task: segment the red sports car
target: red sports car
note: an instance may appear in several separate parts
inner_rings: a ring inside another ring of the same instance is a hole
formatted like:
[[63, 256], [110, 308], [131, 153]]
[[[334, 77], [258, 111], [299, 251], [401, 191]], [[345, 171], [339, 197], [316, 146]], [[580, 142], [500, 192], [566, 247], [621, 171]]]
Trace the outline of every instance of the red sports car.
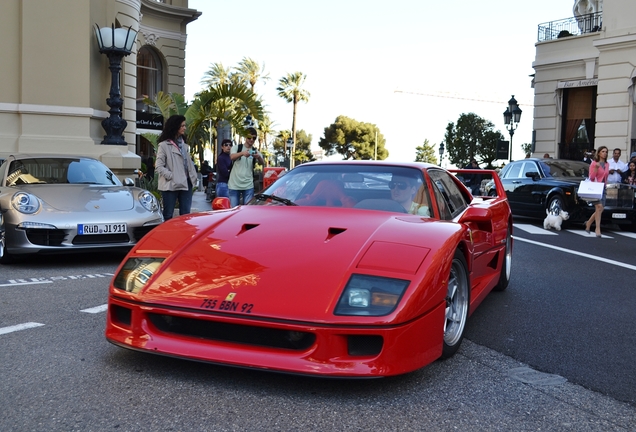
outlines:
[[[114, 344], [134, 350], [220, 364], [300, 374], [342, 377], [377, 377], [407, 373], [454, 354], [461, 344], [468, 316], [491, 290], [504, 290], [509, 283], [512, 251], [512, 217], [505, 193], [495, 171], [478, 170], [484, 182], [492, 177], [498, 196], [474, 197], [453, 173], [428, 163], [324, 162], [302, 164], [273, 183], [248, 204], [230, 209], [227, 198], [216, 198], [212, 206], [217, 210], [174, 218], [151, 231], [130, 252], [117, 271], [109, 290], [106, 338]], [[469, 175], [475, 171], [458, 170], [455, 174]]]

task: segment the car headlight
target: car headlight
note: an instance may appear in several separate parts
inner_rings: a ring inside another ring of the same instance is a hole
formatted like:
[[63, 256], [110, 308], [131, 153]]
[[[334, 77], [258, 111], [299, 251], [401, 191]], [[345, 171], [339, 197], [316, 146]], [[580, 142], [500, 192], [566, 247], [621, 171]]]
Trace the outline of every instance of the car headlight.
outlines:
[[39, 199], [35, 196], [31, 194], [24, 192], [18, 192], [13, 195], [11, 202], [14, 209], [22, 213], [27, 214], [32, 214], [37, 212], [40, 208], [40, 203]]
[[349, 315], [382, 316], [391, 313], [395, 308], [399, 302], [410, 281], [406, 280], [364, 275], [352, 275], [343, 292], [339, 300], [334, 313], [337, 315]]
[[152, 276], [153, 276], [164, 260], [164, 258], [129, 258], [114, 279], [113, 286], [118, 289], [133, 293], [138, 293], [147, 283]]
[[156, 212], [159, 208], [158, 202], [155, 197], [151, 192], [145, 190], [140, 192], [138, 196], [139, 201], [145, 209], [151, 212]]

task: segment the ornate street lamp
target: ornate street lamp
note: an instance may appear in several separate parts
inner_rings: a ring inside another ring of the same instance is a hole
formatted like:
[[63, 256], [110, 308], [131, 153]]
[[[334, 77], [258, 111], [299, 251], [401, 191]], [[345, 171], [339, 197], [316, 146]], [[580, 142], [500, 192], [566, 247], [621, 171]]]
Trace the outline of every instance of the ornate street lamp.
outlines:
[[519, 107], [517, 102], [513, 94], [511, 98], [508, 102], [508, 106], [504, 114], [504, 123], [506, 124], [506, 128], [509, 132], [510, 136], [509, 153], [509, 161], [513, 160], [512, 159], [512, 146], [513, 136], [521, 117], [522, 111]]
[[442, 161], [445, 148], [443, 141], [439, 146], [439, 156], [440, 154], [439, 164], [440, 168], [442, 165]]
[[109, 68], [111, 72], [111, 84], [109, 97], [106, 101], [110, 108], [109, 112], [110, 116], [102, 121], [102, 125], [106, 133], [101, 144], [128, 145], [123, 137], [123, 133], [128, 123], [121, 117], [123, 101], [121, 97], [120, 82], [121, 62], [123, 58], [131, 53], [137, 36], [137, 32], [131, 28], [115, 28], [114, 24], [110, 27], [99, 28], [96, 24], [94, 28], [100, 53], [105, 54], [109, 60]]

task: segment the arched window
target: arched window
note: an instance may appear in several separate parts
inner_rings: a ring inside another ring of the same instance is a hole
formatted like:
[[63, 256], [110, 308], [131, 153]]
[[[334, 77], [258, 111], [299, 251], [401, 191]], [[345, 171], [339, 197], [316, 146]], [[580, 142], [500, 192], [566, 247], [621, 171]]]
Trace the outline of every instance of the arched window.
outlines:
[[163, 68], [161, 59], [155, 50], [152, 47], [144, 46], [139, 49], [137, 56], [137, 111], [142, 111], [158, 113], [157, 108], [150, 107], [143, 102], [144, 98], [154, 99], [157, 93], [163, 89]]

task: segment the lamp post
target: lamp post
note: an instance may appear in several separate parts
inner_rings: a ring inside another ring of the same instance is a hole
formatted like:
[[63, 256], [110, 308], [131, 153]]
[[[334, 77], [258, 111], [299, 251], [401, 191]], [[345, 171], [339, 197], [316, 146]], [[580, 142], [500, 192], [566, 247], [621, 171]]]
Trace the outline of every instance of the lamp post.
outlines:
[[506, 125], [506, 129], [508, 130], [510, 135], [509, 154], [509, 161], [513, 160], [512, 159], [512, 144], [514, 132], [518, 126], [522, 112], [522, 111], [519, 107], [517, 102], [513, 94], [511, 98], [508, 102], [508, 106], [504, 114], [504, 121]]
[[136, 40], [137, 32], [131, 28], [115, 28], [114, 24], [109, 27], [99, 28], [96, 24], [94, 28], [100, 53], [105, 54], [109, 60], [109, 68], [111, 72], [111, 84], [109, 97], [106, 101], [110, 108], [109, 112], [110, 116], [102, 121], [102, 125], [106, 133], [101, 144], [128, 145], [123, 137], [123, 133], [128, 123], [121, 117], [123, 101], [121, 97], [120, 82], [121, 62], [124, 57], [131, 54], [133, 46]]
[[292, 153], [292, 149], [294, 145], [294, 142], [292, 138], [288, 138], [287, 142], [286, 140], [286, 145], [289, 152], [289, 161], [288, 168], [290, 169], [294, 167], [291, 164]]
[[442, 165], [442, 161], [445, 148], [443, 141], [439, 146], [439, 156], [440, 154], [439, 164], [440, 168]]

